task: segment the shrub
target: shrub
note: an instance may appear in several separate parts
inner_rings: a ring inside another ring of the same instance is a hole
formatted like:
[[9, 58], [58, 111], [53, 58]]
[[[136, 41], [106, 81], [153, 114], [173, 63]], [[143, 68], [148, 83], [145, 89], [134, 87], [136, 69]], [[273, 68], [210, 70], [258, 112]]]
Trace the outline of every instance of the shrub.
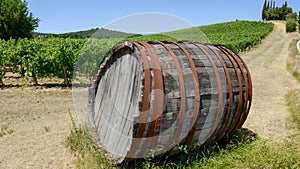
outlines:
[[292, 19], [288, 19], [286, 23], [286, 32], [295, 32], [296, 31], [297, 23], [296, 21]]

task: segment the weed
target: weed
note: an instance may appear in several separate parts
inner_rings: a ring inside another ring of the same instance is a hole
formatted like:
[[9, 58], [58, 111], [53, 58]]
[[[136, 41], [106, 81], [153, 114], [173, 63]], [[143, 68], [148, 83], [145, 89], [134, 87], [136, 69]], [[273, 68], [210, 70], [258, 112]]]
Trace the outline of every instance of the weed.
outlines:
[[13, 129], [9, 128], [10, 127], [6, 124], [2, 124], [0, 127], [0, 137], [4, 137], [3, 136], [12, 134], [14, 131]]
[[47, 132], [49, 132], [50, 131], [50, 127], [48, 126], [44, 126], [43, 129]]
[[86, 168], [90, 169], [97, 168], [112, 168], [114, 167], [110, 166], [104, 157], [103, 152], [101, 152], [92, 139], [90, 134], [87, 129], [82, 127], [79, 125], [77, 125], [73, 118], [71, 114], [70, 113], [72, 124], [71, 133], [67, 138], [65, 144], [70, 150], [77, 158], [76, 162], [76, 166], [79, 168]]

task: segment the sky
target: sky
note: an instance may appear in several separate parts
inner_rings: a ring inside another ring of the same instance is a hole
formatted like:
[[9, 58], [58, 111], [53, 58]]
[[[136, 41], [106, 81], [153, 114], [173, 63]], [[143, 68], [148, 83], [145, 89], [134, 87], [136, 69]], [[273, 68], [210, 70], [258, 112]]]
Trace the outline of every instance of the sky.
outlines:
[[[106, 27], [116, 23], [120, 18], [124, 19], [121, 21], [125, 23], [127, 16], [132, 16], [131, 21], [137, 14], [150, 13], [161, 13], [173, 17], [177, 17], [181, 20], [194, 26], [200, 26], [223, 22], [238, 20], [246, 20], [257, 21], [261, 20], [261, 13], [264, 0], [211, 0], [207, 1], [199, 0], [124, 0], [108, 0], [104, 1], [100, 0], [32, 0], [26, 0], [30, 12], [32, 12], [34, 16], [40, 18], [39, 27], [34, 31], [38, 32], [49, 33], [62, 33], [78, 31], [96, 28]], [[300, 10], [300, 0], [287, 0], [289, 6], [298, 13]], [[276, 5], [281, 6], [286, 0], [276, 0]], [[163, 23], [166, 25], [172, 25], [162, 19], [159, 23]], [[133, 22], [131, 25], [137, 26], [137, 22]], [[158, 17], [159, 20], [164, 17]], [[142, 19], [147, 20], [147, 18]]]

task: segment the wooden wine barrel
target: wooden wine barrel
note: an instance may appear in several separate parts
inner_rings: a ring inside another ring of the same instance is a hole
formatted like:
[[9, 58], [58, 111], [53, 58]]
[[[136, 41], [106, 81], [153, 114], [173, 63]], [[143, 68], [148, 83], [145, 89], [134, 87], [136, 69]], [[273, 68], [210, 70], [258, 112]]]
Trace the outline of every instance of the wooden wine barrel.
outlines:
[[89, 91], [89, 120], [92, 136], [96, 144], [106, 152], [107, 159], [113, 164], [120, 164], [126, 159], [143, 158], [149, 155], [159, 155], [174, 152], [178, 143], [186, 145], [190, 148], [200, 145], [210, 143], [231, 135], [242, 126], [246, 119], [250, 109], [252, 97], [252, 85], [250, 73], [244, 62], [236, 53], [222, 45], [203, 44], [188, 42], [125, 42], [117, 46], [101, 66]]

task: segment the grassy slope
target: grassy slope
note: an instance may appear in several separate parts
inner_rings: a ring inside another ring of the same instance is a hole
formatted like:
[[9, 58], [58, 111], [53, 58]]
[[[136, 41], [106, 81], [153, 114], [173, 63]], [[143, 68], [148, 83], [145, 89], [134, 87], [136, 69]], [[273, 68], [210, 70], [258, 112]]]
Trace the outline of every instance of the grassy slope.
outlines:
[[101, 29], [97, 28], [95, 29], [91, 29], [83, 31], [71, 32], [59, 34], [43, 33], [34, 32], [34, 37], [43, 37], [47, 38], [48, 37], [67, 38], [76, 38], [83, 39], [92, 37], [103, 38], [124, 38], [136, 35], [134, 34], [121, 32], [119, 31], [114, 31], [102, 28]]
[[223, 44], [237, 52], [245, 51], [260, 43], [262, 39], [266, 37], [273, 29], [274, 25], [272, 23], [268, 23], [251, 21], [235, 21], [233, 22], [229, 22], [216, 24], [205, 26], [197, 27], [164, 33], [161, 33], [165, 36], [152, 35], [136, 37], [138, 38], [133, 38], [133, 40], [147, 41], [150, 40], [154, 40], [158, 41], [163, 40], [187, 40], [204, 43]]
[[236, 22], [232, 22], [222, 23], [200, 27], [200, 29], [208, 38], [213, 44], [223, 44], [238, 52], [247, 50], [259, 43], [264, 38], [273, 30], [274, 26], [272, 23], [268, 23], [248, 21], [234, 21]]

